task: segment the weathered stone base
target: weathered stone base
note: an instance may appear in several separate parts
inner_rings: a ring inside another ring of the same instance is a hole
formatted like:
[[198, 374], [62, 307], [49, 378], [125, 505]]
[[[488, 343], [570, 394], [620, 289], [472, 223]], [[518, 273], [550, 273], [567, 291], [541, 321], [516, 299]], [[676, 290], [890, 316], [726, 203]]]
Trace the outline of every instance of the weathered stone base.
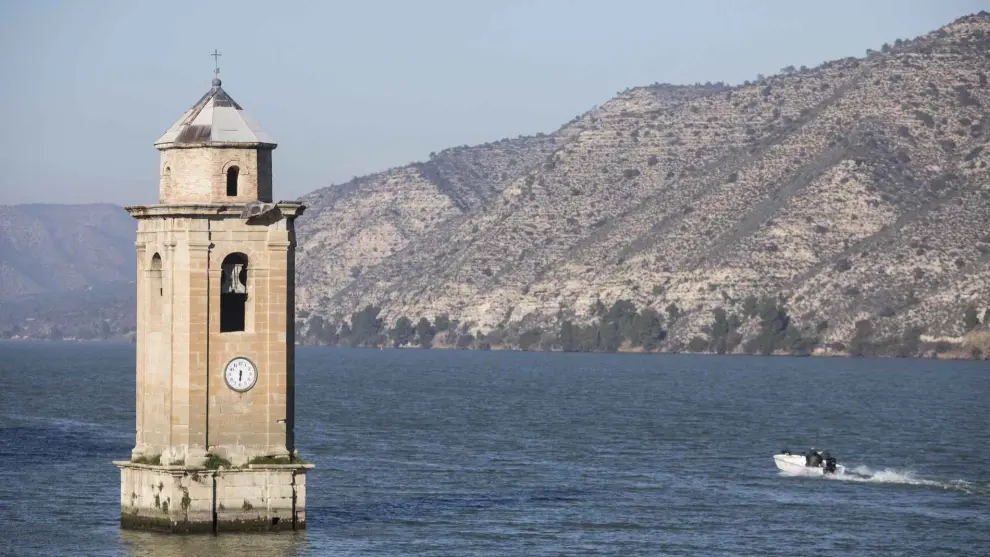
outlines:
[[183, 466], [160, 466], [134, 463], [129, 461], [113, 461], [121, 471], [121, 528], [180, 533], [203, 533], [294, 530], [305, 529], [305, 473], [314, 466], [307, 464], [279, 464], [249, 465], [245, 468], [212, 470]]

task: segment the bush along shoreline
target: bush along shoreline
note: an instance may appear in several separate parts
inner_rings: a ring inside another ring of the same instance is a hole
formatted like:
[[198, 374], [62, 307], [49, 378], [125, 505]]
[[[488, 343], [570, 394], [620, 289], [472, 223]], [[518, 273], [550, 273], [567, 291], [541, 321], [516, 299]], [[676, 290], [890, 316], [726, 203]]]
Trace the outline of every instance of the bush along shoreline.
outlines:
[[591, 309], [591, 319], [583, 325], [565, 317], [553, 326], [516, 324], [501, 326], [484, 333], [475, 331], [471, 323], [463, 323], [446, 315], [412, 318], [402, 315], [389, 327], [380, 315], [381, 307], [369, 306], [347, 318], [339, 315], [330, 317], [302, 312], [296, 323], [296, 342], [301, 345], [371, 348], [398, 348], [586, 352], [609, 353], [622, 352], [921, 358], [990, 360], [990, 309], [981, 318], [975, 308], [968, 308], [961, 319], [966, 334], [955, 338], [930, 338], [922, 327], [911, 327], [896, 335], [885, 335], [873, 320], [856, 321], [853, 335], [845, 342], [826, 342], [822, 340], [830, 328], [826, 320], [798, 324], [791, 318], [783, 298], [749, 296], [733, 313], [721, 307], [712, 310], [710, 324], [703, 329], [704, 334], [681, 340], [670, 334], [685, 315], [675, 304], [668, 305], [662, 312], [652, 308], [637, 309], [630, 300], [618, 300], [610, 308], [598, 301]]

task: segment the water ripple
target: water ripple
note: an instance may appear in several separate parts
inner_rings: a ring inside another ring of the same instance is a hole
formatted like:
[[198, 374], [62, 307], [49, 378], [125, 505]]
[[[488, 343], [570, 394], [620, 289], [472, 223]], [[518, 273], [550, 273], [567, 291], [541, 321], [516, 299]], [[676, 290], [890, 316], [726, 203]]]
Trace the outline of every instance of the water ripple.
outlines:
[[[0, 343], [0, 369], [5, 397], [0, 412], [0, 515], [9, 527], [0, 541], [0, 555], [247, 555], [681, 555], [793, 555], [796, 549], [823, 555], [973, 555], [990, 545], [990, 466], [981, 448], [990, 444], [985, 409], [990, 392], [986, 364], [956, 362], [659, 356], [299, 349], [297, 438], [303, 455], [317, 464], [308, 479], [308, 531], [274, 536], [169, 537], [118, 530], [118, 474], [109, 460], [126, 456], [133, 442], [133, 346]], [[813, 446], [828, 447], [849, 469], [844, 478], [796, 478], [779, 475], [770, 456], [781, 448]]]

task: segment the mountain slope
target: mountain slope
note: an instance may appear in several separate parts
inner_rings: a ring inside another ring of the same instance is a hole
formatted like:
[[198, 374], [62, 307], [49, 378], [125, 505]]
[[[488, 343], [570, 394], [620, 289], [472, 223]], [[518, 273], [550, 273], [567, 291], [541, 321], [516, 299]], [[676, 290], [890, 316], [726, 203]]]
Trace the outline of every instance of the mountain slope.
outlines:
[[919, 324], [935, 335], [960, 335], [965, 307], [988, 305], [990, 205], [990, 122], [985, 114], [990, 103], [990, 14], [968, 16], [930, 34], [870, 53], [865, 59], [843, 59], [811, 69], [792, 70], [742, 86], [646, 87], [629, 90], [550, 135], [443, 152], [425, 166], [413, 165], [315, 192], [304, 200], [315, 208], [299, 221], [299, 304], [306, 312], [346, 315], [369, 304], [379, 304], [386, 320], [447, 314], [483, 332], [499, 326], [557, 325], [563, 318], [588, 323], [594, 303], [625, 299], [660, 311], [674, 303], [684, 315], [671, 330], [670, 347], [707, 333], [715, 308], [741, 313], [747, 296], [784, 296], [795, 324], [807, 328], [825, 323], [825, 341], [848, 341], [858, 320], [870, 319], [890, 335]]
[[121, 207], [109, 204], [77, 205], [27, 204], [0, 207], [0, 300], [13, 300], [36, 294], [62, 293], [110, 282], [133, 279], [136, 266], [134, 243], [136, 223]]

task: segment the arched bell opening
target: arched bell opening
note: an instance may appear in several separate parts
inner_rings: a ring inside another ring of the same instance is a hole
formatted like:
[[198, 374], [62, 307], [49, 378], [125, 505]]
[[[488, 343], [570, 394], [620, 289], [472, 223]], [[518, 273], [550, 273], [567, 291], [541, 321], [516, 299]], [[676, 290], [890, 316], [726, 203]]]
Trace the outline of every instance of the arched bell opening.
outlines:
[[246, 255], [239, 253], [233, 253], [226, 256], [221, 264], [222, 274], [220, 286], [220, 332], [226, 332], [245, 331], [248, 295], [248, 259]]
[[226, 176], [226, 195], [229, 197], [236, 197], [238, 193], [239, 168], [236, 166], [232, 166], [227, 169]]

